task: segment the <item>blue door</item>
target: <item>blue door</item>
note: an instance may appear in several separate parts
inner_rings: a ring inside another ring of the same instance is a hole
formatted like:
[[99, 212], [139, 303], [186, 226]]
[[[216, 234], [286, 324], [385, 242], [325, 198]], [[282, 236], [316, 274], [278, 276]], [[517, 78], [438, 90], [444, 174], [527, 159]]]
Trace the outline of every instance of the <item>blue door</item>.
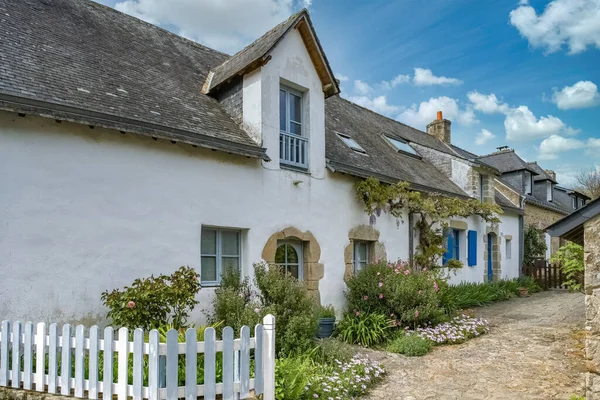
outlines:
[[493, 278], [493, 274], [492, 253], [493, 246], [492, 242], [493, 236], [492, 234], [488, 234], [487, 241], [488, 251], [487, 270], [488, 278], [488, 282], [492, 282]]

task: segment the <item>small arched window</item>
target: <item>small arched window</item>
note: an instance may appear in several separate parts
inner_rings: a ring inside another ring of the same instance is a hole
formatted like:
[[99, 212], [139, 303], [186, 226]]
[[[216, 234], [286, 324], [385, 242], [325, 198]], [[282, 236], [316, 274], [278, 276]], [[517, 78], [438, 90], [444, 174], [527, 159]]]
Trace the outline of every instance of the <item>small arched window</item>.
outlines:
[[283, 242], [280, 242], [277, 248], [275, 256], [275, 263], [281, 268], [283, 273], [289, 274], [299, 280], [302, 280], [303, 265], [302, 254], [302, 243], [298, 241], [287, 241]]

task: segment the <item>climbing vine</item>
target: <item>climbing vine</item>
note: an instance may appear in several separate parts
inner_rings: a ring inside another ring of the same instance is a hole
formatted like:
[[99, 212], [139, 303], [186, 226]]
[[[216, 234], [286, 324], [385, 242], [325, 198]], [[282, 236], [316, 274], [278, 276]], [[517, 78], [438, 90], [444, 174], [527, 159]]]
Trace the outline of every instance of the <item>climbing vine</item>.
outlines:
[[487, 222], [495, 225], [501, 221], [497, 215], [502, 213], [501, 208], [495, 204], [483, 203], [475, 199], [462, 199], [450, 197], [435, 193], [423, 193], [411, 190], [408, 182], [401, 182], [391, 185], [382, 183], [373, 177], [359, 182], [355, 186], [358, 199], [365, 203], [365, 212], [370, 215], [372, 224], [382, 212], [390, 214], [400, 222], [405, 209], [409, 213], [419, 217], [414, 224], [419, 233], [417, 251], [414, 260], [418, 266], [430, 268], [438, 265], [439, 258], [445, 253], [444, 242], [444, 231], [448, 226], [447, 219], [455, 217], [466, 217], [477, 215]]

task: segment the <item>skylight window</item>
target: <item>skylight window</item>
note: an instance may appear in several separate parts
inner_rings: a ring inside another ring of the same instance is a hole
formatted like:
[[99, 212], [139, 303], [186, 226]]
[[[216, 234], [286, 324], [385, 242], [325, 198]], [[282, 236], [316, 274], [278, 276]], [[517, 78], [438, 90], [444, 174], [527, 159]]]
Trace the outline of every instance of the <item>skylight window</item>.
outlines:
[[416, 156], [420, 156], [418, 154], [410, 145], [403, 141], [386, 136], [386, 138], [397, 150], [402, 151]]
[[350, 137], [349, 136], [338, 133], [338, 135], [343, 142], [349, 147], [353, 150], [362, 153], [366, 153], [366, 152], [355, 140]]

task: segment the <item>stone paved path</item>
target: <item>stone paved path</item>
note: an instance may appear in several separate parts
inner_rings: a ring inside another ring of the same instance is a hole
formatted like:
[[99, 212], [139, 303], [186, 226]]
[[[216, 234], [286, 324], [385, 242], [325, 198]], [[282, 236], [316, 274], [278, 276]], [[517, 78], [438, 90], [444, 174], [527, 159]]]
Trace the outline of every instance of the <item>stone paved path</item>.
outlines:
[[560, 291], [549, 291], [521, 299], [515, 299], [476, 309], [475, 314], [488, 320], [491, 325], [491, 333], [459, 345], [437, 347], [426, 356], [411, 358], [383, 352], [373, 352], [375, 356], [384, 363], [389, 374], [385, 381], [372, 390], [366, 398], [371, 400], [396, 399], [568, 399], [574, 394], [583, 394], [584, 382], [583, 344], [584, 298], [583, 294]]

